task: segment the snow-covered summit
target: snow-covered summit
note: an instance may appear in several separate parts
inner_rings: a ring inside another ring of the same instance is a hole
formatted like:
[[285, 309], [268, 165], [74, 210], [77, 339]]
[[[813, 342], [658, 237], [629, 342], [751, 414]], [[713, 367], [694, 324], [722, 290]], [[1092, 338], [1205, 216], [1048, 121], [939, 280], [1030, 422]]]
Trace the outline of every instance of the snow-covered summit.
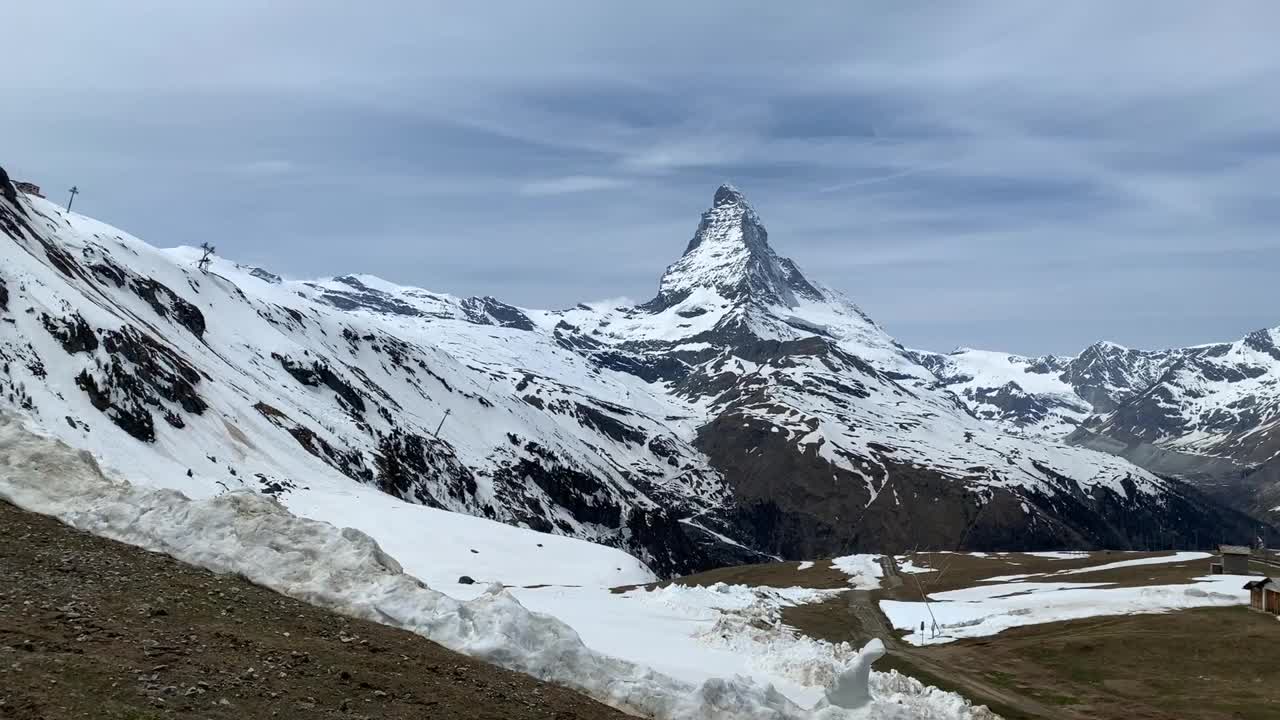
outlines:
[[767, 233], [755, 210], [736, 187], [725, 183], [715, 192], [712, 206], [704, 212], [698, 228], [680, 260], [668, 268], [662, 277], [659, 293], [651, 305], [663, 308], [676, 304], [700, 288], [711, 288], [728, 301], [739, 301], [750, 298], [766, 304], [796, 305], [799, 297], [816, 301], [824, 300], [823, 294], [805, 279], [793, 261], [778, 256], [769, 245]]

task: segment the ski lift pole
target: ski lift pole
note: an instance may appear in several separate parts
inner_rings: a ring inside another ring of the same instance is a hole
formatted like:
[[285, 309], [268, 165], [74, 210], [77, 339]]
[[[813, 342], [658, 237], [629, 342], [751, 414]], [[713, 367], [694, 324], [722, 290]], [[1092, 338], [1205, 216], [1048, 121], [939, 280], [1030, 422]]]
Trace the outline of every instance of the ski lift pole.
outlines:
[[[931, 621], [931, 625], [935, 638], [937, 635], [938, 626], [936, 618], [932, 612], [930, 601], [928, 597], [924, 592], [917, 573], [913, 573], [912, 576], [915, 580], [919, 592], [929, 614]], [[926, 642], [923, 627], [923, 620], [921, 633], [922, 643]]]
[[452, 411], [450, 409], [446, 409], [439, 424], [438, 425], [436, 430], [433, 434], [433, 437], [438, 438], [439, 433], [445, 421]]

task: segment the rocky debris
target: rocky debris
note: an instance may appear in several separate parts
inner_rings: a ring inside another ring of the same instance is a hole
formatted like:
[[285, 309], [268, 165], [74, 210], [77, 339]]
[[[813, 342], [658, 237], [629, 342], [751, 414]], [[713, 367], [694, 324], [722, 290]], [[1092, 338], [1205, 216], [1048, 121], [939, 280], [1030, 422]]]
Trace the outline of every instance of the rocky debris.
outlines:
[[237, 719], [305, 716], [322, 720], [415, 720], [426, 717], [484, 720], [620, 720], [626, 716], [570, 691], [469, 659], [407, 632], [344, 617], [278, 595], [233, 576], [219, 576], [146, 551], [81, 533], [44, 517], [26, 513], [0, 501], [0, 641], [0, 720], [59, 720], [91, 717], [106, 720], [156, 720], [187, 717]]

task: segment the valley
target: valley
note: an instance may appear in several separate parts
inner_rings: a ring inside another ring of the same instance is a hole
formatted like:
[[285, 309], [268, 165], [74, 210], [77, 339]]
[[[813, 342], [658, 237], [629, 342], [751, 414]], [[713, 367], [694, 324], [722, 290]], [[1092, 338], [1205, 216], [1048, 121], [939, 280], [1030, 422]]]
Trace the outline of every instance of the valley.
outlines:
[[[1038, 554], [918, 553], [896, 558], [903, 569], [869, 590], [848, 590], [848, 577], [826, 561], [770, 564], [724, 569], [678, 579], [675, 583], [702, 586], [723, 583], [784, 588], [805, 587], [840, 591], [822, 602], [794, 605], [783, 610], [782, 621], [807, 637], [856, 645], [872, 637], [888, 638], [888, 655], [875, 664], [881, 670], [892, 669], [984, 704], [1007, 720], [1166, 718], [1270, 718], [1280, 703], [1275, 670], [1266, 664], [1242, 666], [1238, 659], [1255, 655], [1257, 646], [1272, 642], [1280, 631], [1274, 617], [1248, 611], [1239, 588], [1249, 578], [1237, 575], [1208, 585], [1208, 555], [1200, 553], [1050, 553]], [[957, 621], [924, 638], [904, 639], [884, 611], [885, 603], [920, 608], [922, 593], [934, 598], [934, 612], [942, 619], [951, 603], [966, 603], [961, 609], [991, 620], [1015, 620], [1013, 625], [994, 632], [970, 621]], [[1045, 615], [1036, 621], [1023, 609], [1000, 608], [1000, 602], [1034, 597]], [[1124, 610], [1107, 610], [1106, 594], [1124, 590], [1132, 600]], [[1263, 576], [1275, 568], [1255, 562], [1250, 570]], [[1169, 609], [1160, 610], [1160, 595], [1177, 598]], [[1219, 600], [1199, 594], [1221, 592]]]

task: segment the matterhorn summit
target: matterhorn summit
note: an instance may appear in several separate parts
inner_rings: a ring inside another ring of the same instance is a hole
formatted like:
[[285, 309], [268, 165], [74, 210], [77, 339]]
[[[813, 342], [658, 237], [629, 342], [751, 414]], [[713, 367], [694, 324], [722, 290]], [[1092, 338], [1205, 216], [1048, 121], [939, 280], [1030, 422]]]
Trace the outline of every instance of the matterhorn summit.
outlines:
[[658, 296], [652, 304], [659, 307], [668, 307], [681, 301], [698, 289], [711, 289], [729, 301], [753, 300], [766, 304], [795, 306], [798, 298], [822, 300], [823, 294], [806, 280], [792, 261], [778, 256], [769, 245], [767, 232], [754, 209], [739, 190], [731, 184], [724, 184], [716, 191], [711, 208], [705, 211], [696, 232], [679, 261], [669, 267], [662, 279]]

